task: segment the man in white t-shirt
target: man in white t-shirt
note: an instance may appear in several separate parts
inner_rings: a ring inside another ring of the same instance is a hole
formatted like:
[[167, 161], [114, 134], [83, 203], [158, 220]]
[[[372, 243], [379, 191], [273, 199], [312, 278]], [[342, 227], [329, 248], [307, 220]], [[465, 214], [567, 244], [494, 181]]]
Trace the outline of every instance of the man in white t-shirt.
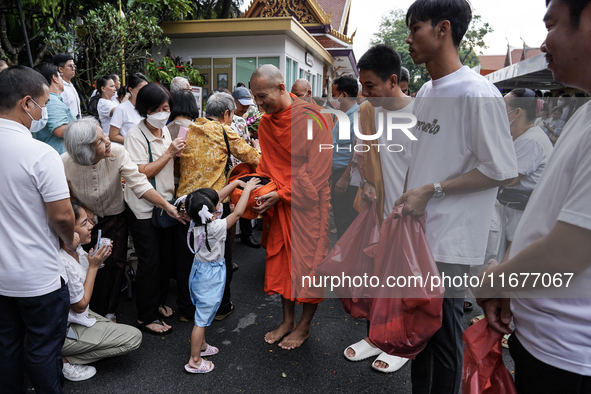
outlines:
[[7, 69], [0, 74], [0, 160], [0, 201], [0, 241], [0, 313], [0, 385], [3, 392], [23, 392], [24, 383], [24, 339], [26, 334], [29, 378], [38, 393], [61, 393], [63, 382], [61, 350], [65, 338], [68, 312], [70, 308], [64, 267], [59, 256], [59, 236], [69, 248], [75, 248], [74, 229], [74, 216], [69, 199], [70, 195], [61, 159], [54, 148], [32, 138], [31, 133], [39, 130], [42, 111], [49, 99], [48, 83], [40, 73], [23, 66], [15, 66]]
[[[588, 102], [578, 110], [567, 123], [547, 165], [530, 199], [517, 228], [513, 242], [502, 263], [487, 270], [483, 287], [488, 295], [477, 295], [490, 325], [502, 333], [510, 333], [511, 313], [514, 319], [515, 331], [509, 341], [510, 351], [515, 363], [515, 382], [518, 393], [591, 393], [591, 206], [588, 199], [591, 193], [591, 107]], [[591, 93], [591, 0], [579, 1], [549, 0], [544, 20], [549, 33], [540, 50], [545, 53], [555, 80]], [[499, 291], [508, 291], [507, 284], [501, 289], [499, 277], [519, 277], [519, 287], [511, 289], [511, 298], [500, 299]], [[528, 273], [532, 275], [528, 281], [523, 279]], [[536, 273], [541, 276], [534, 286]], [[491, 284], [489, 275], [496, 279]]]
[[[361, 185], [365, 199], [375, 198], [377, 211], [380, 222], [389, 216], [393, 209], [396, 199], [403, 193], [405, 176], [409, 165], [409, 156], [405, 150], [410, 148], [412, 142], [407, 135], [400, 130], [395, 130], [389, 140], [385, 128], [387, 112], [412, 113], [413, 99], [403, 93], [398, 82], [401, 75], [401, 60], [399, 54], [390, 46], [381, 44], [370, 48], [360, 59], [358, 64], [362, 93], [367, 98], [367, 102], [362, 104], [359, 110], [359, 118], [362, 134], [369, 136], [376, 135], [376, 130], [381, 128], [382, 132], [378, 138], [367, 140], [361, 140], [356, 144], [363, 144], [369, 148], [356, 148], [361, 179]], [[389, 355], [376, 348], [368, 337], [348, 347], [345, 351], [345, 357], [353, 362], [375, 355], [379, 355], [372, 364], [372, 368], [380, 372], [389, 373], [398, 371], [409, 359]], [[335, 160], [333, 155], [333, 167]]]
[[[497, 88], [481, 76], [461, 64], [459, 57], [459, 44], [469, 26], [472, 15], [470, 4], [465, 0], [416, 0], [407, 11], [407, 24], [411, 32], [407, 39], [410, 54], [415, 64], [425, 64], [432, 79], [421, 88], [416, 97], [413, 111], [418, 121], [414, 134], [419, 139], [413, 145], [407, 181], [407, 191], [396, 202], [396, 206], [405, 202], [404, 213], [416, 216], [425, 215], [425, 234], [441, 275], [455, 277], [467, 275], [471, 265], [479, 265], [483, 263], [497, 187], [507, 183], [517, 176], [517, 165], [504, 102]], [[462, 318], [465, 286], [454, 287], [446, 284], [442, 326], [429, 341], [425, 349], [417, 355], [411, 366], [413, 393], [458, 393], [461, 384], [463, 359]]]
[[65, 104], [69, 107], [72, 113], [76, 118], [80, 118], [82, 116], [80, 106], [80, 99], [78, 93], [73, 85], [72, 80], [76, 73], [76, 66], [72, 55], [68, 54], [60, 54], [55, 55], [52, 62], [57, 66], [63, 80], [64, 89], [61, 95]]

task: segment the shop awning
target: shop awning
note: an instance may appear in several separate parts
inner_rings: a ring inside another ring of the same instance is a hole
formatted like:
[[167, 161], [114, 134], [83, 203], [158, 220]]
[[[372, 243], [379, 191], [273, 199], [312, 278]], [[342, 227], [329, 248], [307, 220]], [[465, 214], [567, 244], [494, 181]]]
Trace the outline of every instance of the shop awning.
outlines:
[[545, 90], [552, 90], [565, 88], [566, 86], [558, 82], [554, 81], [552, 73], [547, 67], [547, 62], [544, 53], [504, 68], [485, 76], [490, 81], [496, 86], [501, 89], [527, 88]]

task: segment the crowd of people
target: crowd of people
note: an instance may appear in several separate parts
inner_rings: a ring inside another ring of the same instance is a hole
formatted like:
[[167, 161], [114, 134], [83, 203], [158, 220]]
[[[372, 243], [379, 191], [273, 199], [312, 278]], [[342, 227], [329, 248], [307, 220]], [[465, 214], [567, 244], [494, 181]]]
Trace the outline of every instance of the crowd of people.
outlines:
[[[0, 355], [4, 361], [0, 373], [3, 391], [23, 392], [26, 352], [30, 381], [38, 392], [62, 393], [63, 379], [80, 382], [95, 375], [94, 361], [131, 352], [141, 346], [142, 334], [166, 335], [172, 333], [171, 317], [193, 324], [187, 373], [210, 373], [215, 365], [204, 358], [220, 352], [205, 340], [205, 328], [235, 312], [230, 290], [234, 270], [231, 247], [238, 228], [245, 245], [266, 248], [265, 293], [281, 295], [283, 318], [278, 327], [265, 335], [264, 340], [285, 349], [299, 348], [310, 335], [312, 319], [325, 296], [324, 289], [303, 286], [302, 276], [309, 275], [328, 253], [331, 208], [339, 240], [366, 206], [374, 203], [380, 224], [402, 203], [404, 216], [425, 217], [425, 236], [441, 276], [481, 275], [483, 285], [474, 292], [488, 325], [509, 337], [507, 344], [515, 363], [517, 393], [563, 392], [582, 393], [591, 391], [589, 286], [591, 245], [591, 212], [585, 198], [591, 190], [589, 107], [582, 93], [556, 95], [519, 87], [503, 95], [496, 87], [461, 63], [458, 49], [472, 19], [472, 10], [467, 0], [416, 0], [407, 11], [408, 47], [414, 64], [424, 64], [432, 79], [410, 97], [410, 76], [396, 50], [386, 44], [372, 46], [357, 62], [359, 76], [340, 76], [332, 81], [329, 100], [316, 100], [306, 78], [288, 87], [276, 66], [262, 65], [232, 92], [218, 88], [207, 99], [205, 115], [201, 116], [188, 80], [179, 76], [171, 81], [170, 90], [138, 73], [129, 76], [125, 87], [115, 73], [98, 78], [84, 116], [74, 83], [76, 68], [72, 55], [60, 54], [33, 69], [0, 63], [0, 161], [1, 165], [0, 256]], [[459, 393], [464, 349], [462, 319], [468, 287], [454, 283], [445, 289], [441, 326], [410, 365], [413, 393]], [[590, 93], [591, 1], [548, 0], [545, 20], [549, 35], [542, 47], [556, 80]], [[529, 282], [509, 293], [492, 277], [533, 272], [574, 273], [569, 296], [522, 298], [519, 291], [541, 288]], [[397, 372], [409, 359], [385, 352], [372, 342], [369, 335], [344, 349], [344, 357], [353, 362], [377, 356], [371, 368], [383, 373]], [[118, 306], [131, 248], [137, 257], [135, 288], [137, 327], [117, 323]], [[390, 114], [415, 117], [418, 123], [408, 132], [385, 132], [384, 125]], [[350, 120], [349, 136], [345, 139], [339, 125], [344, 118], [321, 113], [323, 107], [341, 111]], [[253, 237], [253, 221], [242, 217], [253, 212], [264, 219], [261, 243]], [[176, 309], [167, 304], [170, 278], [177, 280]], [[251, 134], [246, 118], [253, 113], [261, 115], [257, 132]], [[247, 167], [248, 176], [232, 177], [232, 168]], [[394, 145], [403, 148], [393, 153], [379, 147]], [[310, 111], [318, 114], [320, 122], [308, 122]], [[296, 304], [304, 305], [300, 320], [296, 320]], [[364, 140], [368, 149], [354, 148]], [[356, 135], [356, 118], [362, 135]]]

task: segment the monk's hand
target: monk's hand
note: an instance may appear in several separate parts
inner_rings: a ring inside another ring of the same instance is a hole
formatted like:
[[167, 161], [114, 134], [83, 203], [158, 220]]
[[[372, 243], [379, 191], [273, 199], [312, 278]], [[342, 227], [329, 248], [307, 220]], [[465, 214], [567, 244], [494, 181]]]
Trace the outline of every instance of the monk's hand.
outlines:
[[370, 202], [376, 199], [377, 195], [375, 187], [370, 183], [366, 182], [363, 187], [363, 192], [362, 197], [366, 202]]
[[398, 207], [399, 205], [404, 204], [403, 215], [410, 215], [414, 217], [418, 217], [423, 216], [428, 202], [434, 193], [434, 188], [433, 184], [429, 184], [422, 187], [412, 189], [403, 194], [400, 198], [396, 200], [394, 208]]
[[256, 149], [260, 151], [260, 147], [259, 140], [257, 139], [251, 139], [252, 146]]
[[265, 212], [276, 204], [281, 200], [276, 191], [274, 191], [260, 197], [260, 200], [264, 202], [260, 205], [261, 206], [251, 208], [257, 213], [261, 214]]
[[344, 175], [337, 181], [337, 182], [335, 186], [335, 191], [336, 195], [343, 195], [345, 192], [349, 184], [349, 178]]

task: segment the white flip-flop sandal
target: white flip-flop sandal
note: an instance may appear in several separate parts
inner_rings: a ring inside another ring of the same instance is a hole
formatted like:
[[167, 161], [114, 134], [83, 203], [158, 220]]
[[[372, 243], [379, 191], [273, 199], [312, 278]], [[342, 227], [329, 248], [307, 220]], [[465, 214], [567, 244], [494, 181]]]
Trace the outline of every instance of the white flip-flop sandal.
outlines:
[[[382, 352], [376, 359], [372, 364], [372, 368], [377, 371], [385, 373], [390, 373], [398, 371], [409, 359], [396, 356], [389, 355], [385, 352]], [[380, 361], [384, 362], [388, 364], [388, 368], [382, 369], [375, 366], [375, 361]]]
[[[344, 354], [345, 358], [351, 361], [360, 361], [379, 354], [383, 351], [376, 347], [372, 347], [365, 339], [363, 339], [356, 343], [351, 345], [345, 349]], [[346, 352], [349, 347], [355, 351], [355, 356], [351, 357], [347, 356]]]

